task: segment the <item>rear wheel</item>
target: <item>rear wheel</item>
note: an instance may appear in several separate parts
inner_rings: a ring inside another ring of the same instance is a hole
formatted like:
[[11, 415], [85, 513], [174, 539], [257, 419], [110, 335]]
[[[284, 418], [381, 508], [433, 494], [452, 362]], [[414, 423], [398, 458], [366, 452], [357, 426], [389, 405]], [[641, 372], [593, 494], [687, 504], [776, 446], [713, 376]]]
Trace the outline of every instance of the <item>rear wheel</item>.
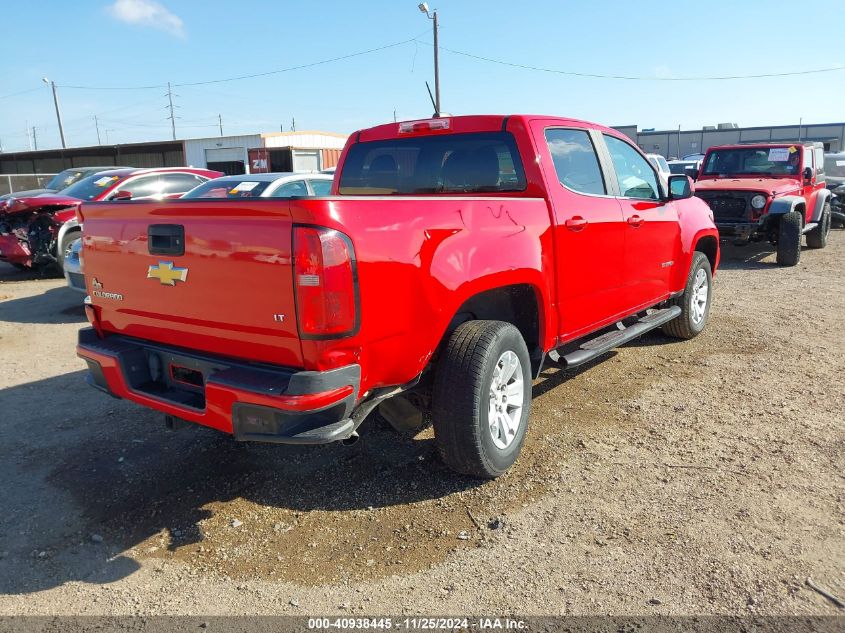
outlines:
[[801, 242], [803, 223], [802, 215], [796, 211], [782, 215], [779, 223], [776, 259], [778, 265], [785, 266], [794, 266], [798, 264], [800, 260], [801, 250]]
[[694, 252], [686, 286], [682, 295], [672, 300], [671, 304], [679, 306], [682, 313], [676, 318], [662, 326], [662, 331], [669, 336], [681, 339], [690, 339], [698, 335], [704, 328], [708, 320], [712, 294], [712, 272], [709, 260], [703, 252]]
[[522, 448], [528, 424], [531, 400], [531, 365], [526, 345], [518, 329], [506, 322], [477, 320], [465, 323], [458, 327], [452, 335], [437, 366], [433, 396], [433, 421], [436, 441], [443, 461], [455, 471], [480, 478], [494, 478], [504, 474], [516, 460]]
[[819, 249], [824, 248], [827, 244], [828, 235], [831, 228], [831, 209], [829, 203], [825, 203], [823, 208], [821, 217], [817, 226], [806, 234], [807, 246], [810, 248]]

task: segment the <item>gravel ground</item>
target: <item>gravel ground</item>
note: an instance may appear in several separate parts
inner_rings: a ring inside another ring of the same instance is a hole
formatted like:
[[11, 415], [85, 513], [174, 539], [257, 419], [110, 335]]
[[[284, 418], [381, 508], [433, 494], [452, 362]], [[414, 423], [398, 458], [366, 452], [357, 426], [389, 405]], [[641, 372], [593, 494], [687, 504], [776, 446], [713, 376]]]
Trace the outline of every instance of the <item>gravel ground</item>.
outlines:
[[537, 381], [529, 436], [519, 464], [501, 480], [481, 483], [450, 474], [439, 462], [430, 432], [408, 439], [368, 421], [356, 446], [294, 447], [239, 444], [203, 427], [166, 432], [160, 415], [89, 389], [74, 350], [76, 331], [85, 321], [78, 294], [64, 288], [63, 280], [34, 278], [0, 264], [0, 480], [0, 614], [461, 614], [835, 614], [838, 607], [805, 585], [806, 578], [845, 598], [845, 458], [845, 335], [845, 233], [837, 231], [824, 251], [805, 250], [799, 267], [782, 270], [763, 247], [724, 248], [709, 328], [696, 340], [679, 344], [654, 333], [577, 372], [547, 369]]

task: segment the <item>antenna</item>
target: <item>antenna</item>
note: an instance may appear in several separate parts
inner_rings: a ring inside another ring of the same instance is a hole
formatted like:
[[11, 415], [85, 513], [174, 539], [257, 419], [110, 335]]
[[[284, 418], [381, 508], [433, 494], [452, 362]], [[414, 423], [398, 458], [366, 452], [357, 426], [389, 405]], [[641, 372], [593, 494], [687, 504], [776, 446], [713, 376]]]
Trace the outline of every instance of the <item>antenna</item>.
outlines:
[[437, 111], [437, 106], [430, 87], [428, 83], [428, 81], [425, 81], [426, 85], [431, 102], [435, 112], [434, 116], [436, 117], [440, 115]]

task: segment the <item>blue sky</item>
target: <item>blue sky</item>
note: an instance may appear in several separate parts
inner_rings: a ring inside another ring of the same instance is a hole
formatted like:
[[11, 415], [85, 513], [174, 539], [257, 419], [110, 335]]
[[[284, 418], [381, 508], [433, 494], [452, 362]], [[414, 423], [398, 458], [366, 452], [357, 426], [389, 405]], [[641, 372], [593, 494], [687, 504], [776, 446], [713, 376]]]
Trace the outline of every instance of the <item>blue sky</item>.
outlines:
[[[0, 51], [0, 141], [7, 152], [27, 148], [26, 126], [36, 126], [39, 148], [60, 146], [51, 94], [41, 77], [57, 81], [68, 146], [96, 144], [93, 116], [98, 114], [102, 140], [114, 143], [170, 138], [164, 88], [136, 90], [82, 90], [68, 86], [118, 87], [206, 81], [297, 66], [416, 38], [385, 50], [311, 68], [232, 82], [175, 88], [178, 138], [217, 135], [217, 114], [222, 115], [225, 134], [287, 130], [295, 117], [297, 128], [345, 132], [390, 120], [429, 117], [431, 110], [424, 82], [432, 79], [431, 24], [411, 0], [342, 2], [182, 0], [79, 0], [75, 2], [3, 2], [4, 32]], [[536, 0], [521, 3], [471, 0], [444, 0], [428, 3], [439, 9], [441, 46], [508, 62], [579, 72], [652, 78], [763, 74], [845, 66], [845, 45], [834, 36], [812, 36], [802, 23], [801, 3], [766, 0], [689, 2]], [[845, 121], [845, 71], [787, 77], [716, 81], [628, 81], [578, 77], [510, 67], [473, 59], [443, 50], [441, 54], [442, 109], [455, 114], [533, 112], [573, 116], [612, 125], [638, 124], [642, 128], [693, 128], [723, 122], [759, 125]], [[815, 0], [811, 12], [826, 24], [842, 24], [845, 13], [843, 0]], [[819, 33], [837, 33], [820, 24]]]

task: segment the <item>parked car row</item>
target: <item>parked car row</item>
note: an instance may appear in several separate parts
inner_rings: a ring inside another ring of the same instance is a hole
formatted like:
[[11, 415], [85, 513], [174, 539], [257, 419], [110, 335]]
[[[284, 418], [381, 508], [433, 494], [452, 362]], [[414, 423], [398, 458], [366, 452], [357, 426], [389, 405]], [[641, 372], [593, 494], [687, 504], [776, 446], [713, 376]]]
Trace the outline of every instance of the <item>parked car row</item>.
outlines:
[[54, 176], [44, 189], [23, 191], [0, 196], [0, 260], [22, 269], [55, 269], [65, 274], [70, 288], [86, 292], [79, 247], [73, 246], [81, 236], [81, 227], [77, 219], [77, 212], [83, 202], [157, 200], [187, 196], [197, 198], [271, 197], [303, 197], [328, 195], [333, 176], [326, 174], [269, 173], [227, 177], [218, 171], [185, 167], [143, 169], [128, 167], [92, 167], [66, 170]]
[[[329, 194], [333, 176], [326, 174], [299, 174], [291, 172], [280, 172], [233, 176], [225, 176], [205, 181], [186, 193], [167, 197], [180, 197], [185, 199], [286, 198], [324, 196]], [[63, 270], [69, 287], [79, 292], [88, 294], [83, 271], [81, 234], [74, 233], [76, 238], [64, 254]]]

